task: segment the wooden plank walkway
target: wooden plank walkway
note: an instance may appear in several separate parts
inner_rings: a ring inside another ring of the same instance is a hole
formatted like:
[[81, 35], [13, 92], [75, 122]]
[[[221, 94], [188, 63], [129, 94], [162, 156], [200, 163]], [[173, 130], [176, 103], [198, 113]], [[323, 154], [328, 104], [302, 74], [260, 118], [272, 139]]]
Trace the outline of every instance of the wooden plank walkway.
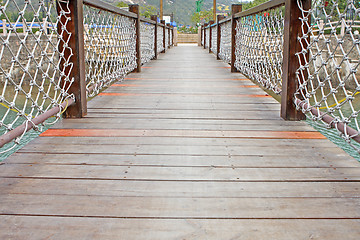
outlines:
[[9, 158], [0, 167], [0, 239], [114, 239], [145, 240], [194, 239], [228, 240], [232, 239], [273, 240], [324, 239], [328, 240], [351, 239], [360, 239], [360, 164], [303, 122], [285, 122], [279, 116], [279, 104], [251, 82], [238, 73], [231, 74], [228, 67], [197, 46], [183, 45], [172, 49], [147, 65], [141, 73], [129, 75], [124, 82], [115, 84], [89, 102], [89, 115], [84, 119], [65, 119]]

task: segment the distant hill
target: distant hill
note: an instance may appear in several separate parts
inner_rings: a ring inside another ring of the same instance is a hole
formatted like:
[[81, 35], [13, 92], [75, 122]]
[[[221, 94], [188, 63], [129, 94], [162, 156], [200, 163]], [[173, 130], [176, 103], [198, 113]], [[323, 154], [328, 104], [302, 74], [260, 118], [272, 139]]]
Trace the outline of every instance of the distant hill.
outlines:
[[[179, 24], [192, 25], [191, 17], [196, 10], [196, 0], [163, 0], [164, 10], [164, 15], [169, 15], [174, 12], [174, 20]], [[159, 9], [160, 1], [158, 0], [122, 0], [129, 4], [149, 5], [153, 5]], [[217, 7], [221, 7], [222, 10], [228, 6], [228, 13], [231, 8], [231, 4], [240, 2], [236, 0], [217, 0]], [[211, 0], [204, 0], [202, 10], [211, 10], [213, 3]], [[103, 0], [107, 2], [115, 5], [118, 0]], [[221, 13], [222, 11], [217, 10]]]

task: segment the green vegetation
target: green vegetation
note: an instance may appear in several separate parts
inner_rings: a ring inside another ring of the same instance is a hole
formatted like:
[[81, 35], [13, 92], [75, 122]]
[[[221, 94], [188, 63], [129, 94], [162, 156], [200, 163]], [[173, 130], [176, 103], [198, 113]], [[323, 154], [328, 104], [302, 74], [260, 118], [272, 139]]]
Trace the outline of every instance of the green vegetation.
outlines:
[[192, 16], [191, 19], [192, 23], [196, 24], [202, 22], [208, 22], [213, 19], [213, 10], [211, 9], [209, 10], [204, 10], [199, 12], [195, 12]]
[[178, 32], [183, 33], [192, 34], [196, 34], [198, 32], [198, 28], [196, 27], [189, 27], [189, 28], [185, 26], [181, 26], [183, 27], [178, 28]]
[[[145, 17], [147, 18], [151, 18], [151, 15], [157, 15], [158, 10], [155, 6], [151, 5], [140, 5], [140, 15]], [[128, 4], [122, 1], [117, 3], [116, 2], [116, 6], [120, 8], [124, 7], [128, 7]]]

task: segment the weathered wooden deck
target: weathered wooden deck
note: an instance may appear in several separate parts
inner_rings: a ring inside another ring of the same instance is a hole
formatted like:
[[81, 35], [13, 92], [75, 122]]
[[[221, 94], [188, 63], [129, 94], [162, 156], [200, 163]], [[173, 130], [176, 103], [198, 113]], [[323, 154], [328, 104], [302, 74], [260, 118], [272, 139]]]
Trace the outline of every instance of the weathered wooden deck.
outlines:
[[9, 158], [0, 168], [0, 239], [122, 239], [137, 240], [201, 239], [221, 240], [229, 239], [273, 240], [324, 239], [328, 240], [351, 239], [360, 239], [360, 164], [303, 122], [285, 122], [279, 116], [280, 105], [251, 82], [238, 73], [231, 74], [227, 66], [199, 47], [186, 45], [174, 48], [146, 66], [141, 73], [129, 75], [126, 81], [112, 86], [99, 96], [89, 102], [89, 113], [86, 118], [64, 120]]

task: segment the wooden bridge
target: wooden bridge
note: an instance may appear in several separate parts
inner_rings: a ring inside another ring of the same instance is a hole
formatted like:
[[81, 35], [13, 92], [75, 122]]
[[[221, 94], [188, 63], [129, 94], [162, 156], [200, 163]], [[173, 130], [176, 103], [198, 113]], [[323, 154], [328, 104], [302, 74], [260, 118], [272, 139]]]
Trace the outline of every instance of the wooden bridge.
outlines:
[[360, 233], [360, 164], [320, 134], [303, 122], [288, 122], [279, 117], [280, 104], [240, 73], [231, 73], [227, 65], [217, 60], [201, 48], [193, 45], [181, 45], [158, 57], [158, 61], [153, 61], [144, 66], [141, 73], [131, 73], [124, 82], [114, 84], [88, 103], [88, 115], [84, 118], [63, 120], [6, 160], [0, 167], [0, 239], [165, 239], [211, 239], [215, 240], [236, 239], [324, 239], [328, 240], [359, 239]]

